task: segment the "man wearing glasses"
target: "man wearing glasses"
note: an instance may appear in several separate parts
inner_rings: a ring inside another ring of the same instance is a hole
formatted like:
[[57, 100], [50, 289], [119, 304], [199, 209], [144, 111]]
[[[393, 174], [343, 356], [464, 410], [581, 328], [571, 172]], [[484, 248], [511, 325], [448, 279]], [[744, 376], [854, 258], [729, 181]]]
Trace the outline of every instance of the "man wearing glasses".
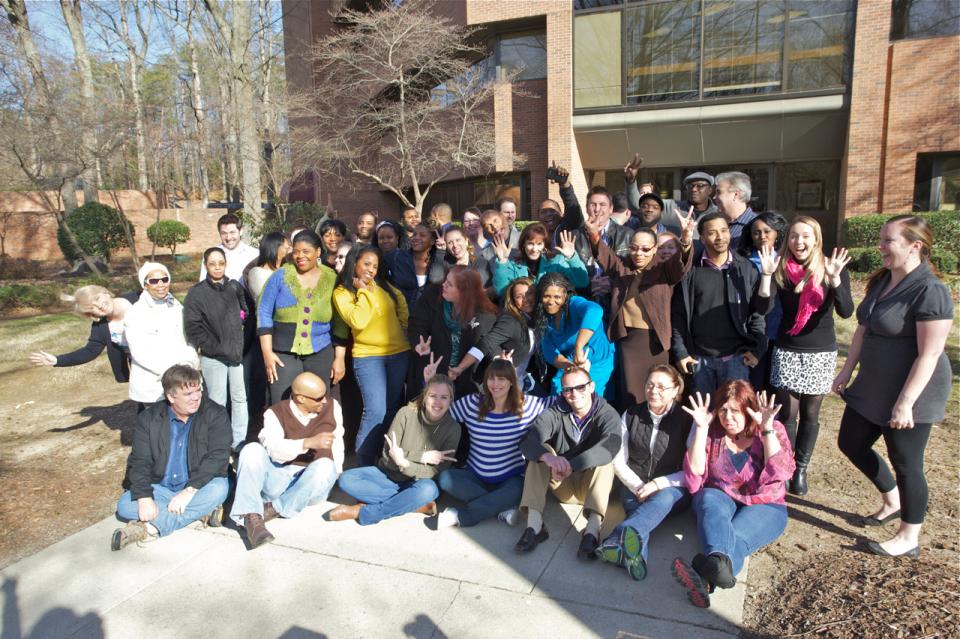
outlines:
[[[664, 199], [661, 222], [667, 230], [679, 236], [682, 226], [677, 214], [678, 208], [686, 216], [692, 206], [694, 220], [719, 210], [713, 198], [714, 194], [715, 178], [706, 172], [695, 172], [686, 176], [683, 181], [686, 199], [678, 201], [671, 199]], [[634, 160], [624, 168], [626, 190], [632, 210], [639, 212], [641, 208], [640, 200], [641, 196], [637, 181], [637, 176], [641, 164], [637, 155]]]
[[594, 393], [594, 385], [587, 369], [573, 366], [565, 372], [561, 380], [561, 398], [554, 406], [540, 414], [520, 444], [520, 450], [528, 460], [520, 508], [527, 516], [527, 527], [515, 547], [516, 552], [530, 552], [549, 537], [542, 515], [546, 502], [548, 487], [561, 502], [583, 504], [587, 524], [576, 555], [582, 559], [594, 559], [603, 517], [606, 511], [614, 477], [612, 462], [621, 445], [620, 420], [617, 411]]
[[341, 407], [335, 399], [326, 397], [326, 385], [320, 377], [310, 372], [303, 372], [293, 379], [290, 399], [279, 402], [265, 412], [263, 427], [256, 442], [245, 445], [240, 453], [235, 496], [230, 516], [239, 525], [244, 527], [251, 550], [275, 539], [264, 524], [277, 517], [292, 518], [308, 506], [324, 502], [342, 470], [344, 456], [343, 425]]

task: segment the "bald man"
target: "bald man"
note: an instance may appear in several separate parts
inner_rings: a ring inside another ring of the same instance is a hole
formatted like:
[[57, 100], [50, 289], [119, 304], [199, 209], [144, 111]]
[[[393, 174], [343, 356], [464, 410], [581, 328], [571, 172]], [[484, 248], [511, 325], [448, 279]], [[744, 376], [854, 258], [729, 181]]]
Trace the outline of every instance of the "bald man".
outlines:
[[251, 550], [275, 539], [264, 523], [277, 517], [291, 518], [308, 506], [324, 502], [342, 470], [344, 451], [342, 416], [341, 407], [335, 399], [326, 397], [326, 385], [320, 377], [310, 372], [303, 372], [293, 380], [290, 399], [275, 404], [265, 412], [263, 427], [256, 442], [244, 446], [240, 454], [235, 497], [230, 515], [237, 524], [243, 525]]

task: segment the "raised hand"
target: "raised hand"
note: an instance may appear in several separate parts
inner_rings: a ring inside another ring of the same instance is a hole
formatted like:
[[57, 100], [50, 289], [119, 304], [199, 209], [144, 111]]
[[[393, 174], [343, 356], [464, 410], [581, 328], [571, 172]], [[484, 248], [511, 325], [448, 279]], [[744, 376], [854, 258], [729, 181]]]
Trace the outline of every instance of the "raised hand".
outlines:
[[772, 247], [768, 245], [764, 245], [760, 249], [759, 253], [761, 269], [763, 275], [771, 276], [775, 273], [780, 260]]
[[430, 360], [428, 364], [424, 367], [423, 372], [424, 381], [427, 382], [437, 373], [437, 370], [444, 356], [434, 359], [434, 355], [431, 350], [429, 354]]
[[431, 346], [432, 336], [428, 336], [425, 340], [423, 335], [419, 335], [419, 342], [414, 348], [414, 352], [421, 356], [426, 356], [431, 353]]
[[570, 231], [561, 231], [560, 236], [560, 244], [558, 250], [565, 258], [569, 260], [575, 255], [576, 251], [575, 239], [574, 234]]
[[834, 283], [839, 284], [841, 272], [850, 261], [850, 258], [845, 248], [834, 248], [830, 257], [825, 259], [824, 264], [824, 271], [827, 277]]
[[510, 249], [506, 239], [500, 234], [498, 234], [494, 237], [493, 237], [491, 242], [493, 246], [496, 257], [500, 263], [505, 263], [509, 260]]
[[435, 238], [434, 243], [436, 250], [446, 250], [446, 246], [445, 241], [442, 235], [439, 230], [434, 230]]
[[686, 216], [681, 213], [679, 209], [676, 210], [677, 217], [680, 223], [681, 233], [681, 243], [684, 245], [689, 245], [692, 240], [693, 234], [697, 225], [694, 215], [694, 207], [691, 205]]
[[682, 407], [684, 411], [691, 415], [696, 426], [702, 428], [709, 428], [713, 415], [710, 406], [711, 397], [709, 392], [704, 398], [699, 391], [689, 397], [689, 401], [690, 407], [684, 406]]
[[639, 153], [635, 153], [633, 158], [624, 168], [624, 178], [627, 183], [631, 183], [635, 181], [638, 175], [639, 171], [643, 164], [642, 159], [639, 155]]
[[385, 438], [388, 449], [388, 455], [393, 462], [400, 468], [405, 468], [408, 464], [403, 450], [399, 444], [395, 433], [388, 433]]
[[776, 403], [776, 399], [774, 394], [769, 394], [765, 391], [757, 392], [757, 398], [759, 406], [759, 410], [754, 410], [750, 408], [746, 409], [749, 416], [755, 423], [759, 424], [761, 430], [768, 430], [772, 425], [775, 418], [781, 410], [781, 405]]
[[421, 456], [421, 462], [430, 465], [437, 465], [445, 461], [453, 462], [457, 461], [454, 455], [456, 453], [456, 449], [442, 451], [438, 450], [431, 450], [423, 452]]
[[561, 188], [566, 186], [568, 182], [569, 172], [565, 167], [559, 166], [556, 163], [556, 161], [551, 161], [551, 167], [556, 170], [557, 176], [557, 183]]

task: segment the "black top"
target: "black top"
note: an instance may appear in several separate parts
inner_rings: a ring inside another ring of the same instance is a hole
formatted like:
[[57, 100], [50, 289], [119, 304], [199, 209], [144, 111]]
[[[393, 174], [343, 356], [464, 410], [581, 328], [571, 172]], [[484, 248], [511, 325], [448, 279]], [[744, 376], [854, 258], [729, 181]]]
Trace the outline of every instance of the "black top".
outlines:
[[[922, 263], [884, 297], [879, 297], [890, 281], [889, 274], [881, 279], [857, 308], [857, 322], [866, 328], [859, 359], [859, 370], [856, 377], [846, 390], [843, 397], [849, 407], [874, 424], [886, 425], [909, 373], [918, 355], [917, 322], [953, 319], [953, 305], [948, 289], [932, 272], [927, 263]], [[932, 376], [912, 408], [914, 422], [920, 424], [942, 421], [951, 386], [951, 368], [946, 353], [941, 352]]]
[[188, 292], [183, 305], [183, 320], [185, 337], [188, 343], [199, 350], [201, 355], [232, 365], [242, 364], [244, 347], [244, 328], [241, 309], [245, 315], [248, 311], [244, 291], [238, 282], [225, 278], [221, 283], [214, 283], [208, 278], [192, 287]]
[[727, 279], [724, 271], [716, 270], [710, 267], [696, 267], [694, 271], [692, 286], [694, 312], [691, 319], [692, 352], [697, 355], [712, 357], [723, 357], [734, 354], [742, 350], [746, 343], [734, 324], [728, 310], [726, 293]]
[[800, 294], [793, 291], [793, 288], [779, 288], [777, 292], [783, 312], [775, 344], [778, 349], [802, 352], [832, 352], [838, 350], [833, 315], [833, 309], [841, 318], [848, 318], [852, 315], [854, 308], [848, 271], [844, 270], [840, 273], [841, 283], [837, 289], [825, 284], [820, 284], [825, 287], [824, 303], [810, 316], [798, 335], [792, 336], [787, 334], [794, 324], [798, 309]]
[[[108, 357], [114, 377], [117, 382], [124, 383], [129, 381], [129, 352], [112, 342], [110, 337], [109, 320], [105, 317], [92, 322], [88, 342], [81, 348], [66, 354], [56, 356], [56, 362], [55, 367], [67, 367], [85, 364], [96, 358], [106, 348]], [[119, 296], [132, 304], [137, 303], [140, 293], [127, 293]]]
[[627, 429], [628, 450], [626, 451], [627, 465], [644, 482], [682, 470], [687, 438], [691, 429], [692, 419], [676, 401], [669, 412], [662, 417], [658, 427], [657, 435], [651, 450], [650, 441], [653, 430], [653, 420], [649, 411], [648, 404], [644, 402], [628, 409], [622, 417]]

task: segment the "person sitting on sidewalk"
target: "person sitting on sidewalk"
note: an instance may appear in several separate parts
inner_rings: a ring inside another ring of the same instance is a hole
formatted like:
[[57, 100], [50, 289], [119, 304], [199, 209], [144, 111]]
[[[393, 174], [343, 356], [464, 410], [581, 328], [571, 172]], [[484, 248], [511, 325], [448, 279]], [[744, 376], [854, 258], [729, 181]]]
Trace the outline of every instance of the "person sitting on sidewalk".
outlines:
[[344, 456], [343, 423], [340, 404], [334, 399], [326, 397], [327, 387], [320, 377], [310, 372], [302, 372], [293, 381], [290, 399], [279, 402], [264, 412], [264, 423], [257, 442], [247, 444], [240, 452], [235, 496], [230, 516], [239, 525], [243, 525], [251, 550], [275, 539], [264, 524], [277, 517], [292, 518], [308, 506], [325, 501], [342, 469]]
[[454, 385], [446, 375], [434, 375], [426, 383], [418, 401], [409, 404], [398, 411], [386, 435], [382, 455], [376, 466], [357, 467], [344, 472], [339, 479], [340, 488], [359, 503], [352, 505], [340, 505], [327, 514], [329, 521], [357, 520], [360, 525], [375, 524], [385, 519], [413, 512], [436, 516], [436, 502], [440, 490], [433, 479], [452, 464], [461, 434], [461, 427], [448, 412], [454, 397]]
[[132, 543], [167, 535], [204, 517], [209, 525], [218, 527], [221, 506], [227, 496], [229, 486], [226, 474], [232, 436], [230, 419], [225, 408], [203, 397], [200, 372], [191, 366], [178, 364], [167, 369], [160, 378], [165, 400], [153, 403], [139, 414], [128, 462], [130, 489], [122, 494], [117, 505], [117, 515], [129, 523], [113, 532], [110, 549], [117, 551]]
[[542, 521], [548, 486], [561, 502], [582, 504], [588, 521], [577, 552], [577, 557], [594, 559], [601, 523], [606, 511], [614, 477], [612, 462], [621, 445], [620, 418], [615, 409], [594, 393], [594, 384], [586, 369], [574, 366], [567, 369], [561, 379], [561, 400], [537, 417], [519, 448], [528, 461], [520, 506], [527, 516], [527, 526], [515, 547], [516, 552], [529, 552], [550, 536]]

